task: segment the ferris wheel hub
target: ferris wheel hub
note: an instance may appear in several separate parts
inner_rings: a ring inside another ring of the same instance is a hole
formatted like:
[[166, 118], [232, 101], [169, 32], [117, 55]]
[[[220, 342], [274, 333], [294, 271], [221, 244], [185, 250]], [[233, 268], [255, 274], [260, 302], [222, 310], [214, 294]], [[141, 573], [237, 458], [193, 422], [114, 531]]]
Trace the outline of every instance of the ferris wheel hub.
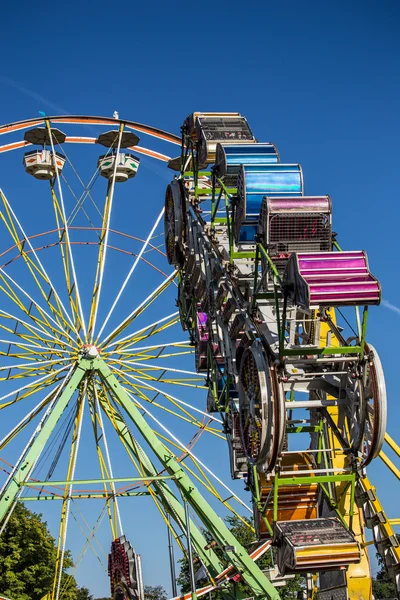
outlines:
[[81, 351], [82, 356], [89, 359], [93, 359], [98, 357], [100, 353], [96, 346], [95, 346], [91, 344], [86, 344], [82, 346]]

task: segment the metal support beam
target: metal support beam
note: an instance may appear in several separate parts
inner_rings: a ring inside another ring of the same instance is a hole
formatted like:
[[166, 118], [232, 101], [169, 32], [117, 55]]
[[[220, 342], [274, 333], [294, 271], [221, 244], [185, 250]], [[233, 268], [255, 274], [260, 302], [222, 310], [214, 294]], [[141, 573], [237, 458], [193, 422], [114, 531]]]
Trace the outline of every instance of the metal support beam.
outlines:
[[[5, 485], [0, 498], [0, 523], [8, 513], [23, 485], [28, 482], [30, 488], [39, 483], [28, 481], [37, 460], [69, 403], [74, 393], [79, 387], [86, 374], [92, 376], [97, 373], [126, 412], [176, 485], [183, 497], [194, 510], [231, 563], [243, 577], [251, 588], [254, 596], [276, 600], [280, 598], [278, 592], [240, 544], [222, 520], [206, 501], [203, 495], [195, 486], [173, 453], [163, 444], [144, 418], [110, 368], [100, 357], [94, 358], [81, 357], [78, 361], [75, 369], [59, 398], [40, 429]], [[158, 478], [157, 470], [131, 434], [121, 415], [118, 420], [102, 402], [105, 412], [135, 455], [140, 455], [140, 462], [146, 473], [152, 480], [151, 484], [164, 508], [179, 525], [182, 531], [186, 531], [186, 522], [184, 508], [163, 479]], [[222, 564], [212, 549], [204, 550], [207, 543], [204, 537], [193, 522], [189, 521], [193, 544], [200, 558], [210, 572], [211, 577], [215, 577], [224, 569]]]
[[229, 560], [242, 575], [244, 579], [250, 586], [256, 596], [278, 599], [279, 595], [276, 589], [249, 556], [247, 552], [238, 542], [232, 533], [221, 519], [204, 498], [203, 494], [197, 489], [175, 457], [160, 440], [148, 424], [125, 390], [106, 363], [101, 358], [95, 358], [92, 368], [97, 370], [107, 385], [112, 391], [141, 434], [170, 475], [175, 475], [175, 482], [183, 496], [189, 503], [217, 542], [221, 549], [223, 548]]
[[168, 540], [168, 545], [170, 565], [171, 583], [173, 597], [177, 597], [178, 593], [177, 590], [176, 577], [175, 560], [174, 553], [173, 540], [170, 527], [170, 516], [168, 513], [168, 524], [167, 528]]
[[[92, 492], [94, 493], [79, 494], [75, 494], [66, 497], [73, 500], [80, 499], [91, 499], [89, 500], [98, 499], [111, 499], [115, 496], [112, 492], [106, 493]], [[50, 494], [44, 495], [43, 494], [36, 496], [31, 496], [29, 497], [25, 496], [20, 499], [24, 502], [29, 501], [36, 501], [59, 500], [64, 500], [64, 497], [58, 495]], [[137, 492], [126, 492], [116, 493], [117, 498], [124, 497], [147, 496], [151, 494], [146, 491], [139, 491]]]
[[[127, 425], [121, 415], [113, 407], [112, 409], [103, 402], [101, 402], [104, 410], [114, 427], [117, 433], [124, 441], [126, 445], [137, 457], [144, 471], [150, 476], [157, 476], [157, 470], [147, 455], [132, 435]], [[160, 480], [155, 480], [152, 484], [152, 488], [156, 491], [158, 499], [166, 512], [177, 524], [184, 535], [185, 532], [185, 518], [184, 509], [177, 497], [173, 493], [166, 481]], [[205, 550], [207, 543], [206, 539], [191, 519], [190, 523], [192, 539], [197, 553], [212, 577], [216, 577], [224, 568], [223, 564], [212, 549]]]
[[192, 550], [192, 545], [190, 529], [190, 525], [189, 508], [187, 500], [184, 500], [185, 513], [186, 529], [187, 545], [188, 557], [189, 575], [191, 587], [191, 596], [192, 600], [197, 600], [196, 590], [195, 575], [194, 570]]
[[120, 482], [140, 482], [157, 480], [168, 479], [173, 479], [173, 476], [167, 476], [157, 475], [159, 476], [116, 478], [93, 479], [81, 480], [74, 480], [54, 481], [50, 480], [42, 481], [24, 481], [19, 485], [23, 487], [60, 486], [67, 485], [75, 485], [98, 484]]
[[29, 478], [31, 472], [46, 443], [50, 437], [54, 429], [69, 403], [71, 398], [86, 374], [87, 368], [83, 358], [78, 364], [70, 379], [60, 397], [44, 422], [40, 430], [23, 457], [18, 467], [11, 474], [3, 488], [0, 498], [0, 523], [3, 521], [14, 502], [23, 481]]

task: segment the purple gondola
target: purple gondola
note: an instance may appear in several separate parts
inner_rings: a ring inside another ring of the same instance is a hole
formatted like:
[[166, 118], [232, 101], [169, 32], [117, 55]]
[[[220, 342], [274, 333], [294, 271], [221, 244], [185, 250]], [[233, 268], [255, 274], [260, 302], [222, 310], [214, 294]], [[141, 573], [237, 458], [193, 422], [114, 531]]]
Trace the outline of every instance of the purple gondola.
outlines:
[[290, 257], [284, 274], [283, 283], [286, 292], [291, 303], [304, 308], [314, 306], [379, 305], [381, 298], [381, 288], [378, 281], [369, 270], [367, 257], [364, 251], [343, 252], [293, 253]]

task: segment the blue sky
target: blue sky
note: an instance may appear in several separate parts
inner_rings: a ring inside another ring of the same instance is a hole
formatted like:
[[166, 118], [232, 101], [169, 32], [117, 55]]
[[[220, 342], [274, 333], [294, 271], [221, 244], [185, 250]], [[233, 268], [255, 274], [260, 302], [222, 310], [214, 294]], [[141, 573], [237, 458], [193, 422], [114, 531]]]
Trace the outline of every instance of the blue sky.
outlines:
[[[396, 340], [400, 332], [400, 286], [398, 278], [398, 188], [400, 77], [399, 4], [393, 0], [362, 0], [328, 2], [291, 0], [284, 2], [184, 2], [112, 3], [102, 1], [57, 4], [43, 1], [39, 5], [23, 1], [16, 9], [10, 2], [2, 9], [2, 36], [3, 58], [0, 74], [0, 106], [2, 123], [37, 116], [40, 109], [50, 114], [86, 114], [111, 116], [116, 109], [121, 117], [150, 124], [178, 134], [184, 116], [195, 110], [239, 111], [246, 116], [258, 140], [276, 142], [283, 162], [299, 162], [303, 168], [306, 194], [330, 194], [333, 201], [334, 228], [344, 249], [367, 249], [372, 272], [381, 280], [386, 305], [370, 310], [369, 339], [379, 349], [387, 379], [389, 398], [388, 432], [396, 437], [398, 417]], [[162, 166], [143, 159], [142, 184], [138, 174], [136, 192], [150, 199], [146, 206], [133, 195], [130, 206], [116, 206], [121, 223], [128, 215], [137, 232], [142, 223], [146, 233], [163, 203], [162, 194], [170, 175]], [[153, 510], [141, 499], [125, 512], [148, 517], [147, 529], [137, 523], [144, 559], [157, 546], [157, 565], [144, 564], [146, 582], [169, 587], [166, 536]], [[371, 466], [371, 475], [391, 516], [398, 517], [395, 497], [388, 492], [395, 483], [379, 463]], [[96, 574], [94, 558], [87, 568], [79, 571], [78, 580], [99, 596], [106, 595], [105, 581]], [[0, 184], [11, 195], [20, 185], [0, 163]], [[21, 200], [21, 209], [32, 215], [31, 230], [40, 230], [40, 220], [32, 207]], [[167, 145], [145, 144], [166, 153], [173, 152]], [[135, 545], [135, 527], [129, 533]], [[49, 522], [56, 521], [55, 513], [50, 513]]]

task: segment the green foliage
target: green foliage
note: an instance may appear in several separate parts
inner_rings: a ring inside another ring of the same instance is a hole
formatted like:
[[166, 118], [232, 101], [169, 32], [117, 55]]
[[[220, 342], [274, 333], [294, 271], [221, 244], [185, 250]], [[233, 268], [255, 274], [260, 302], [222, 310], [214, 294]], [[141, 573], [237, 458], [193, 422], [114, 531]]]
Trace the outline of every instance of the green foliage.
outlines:
[[84, 587], [80, 587], [77, 591], [76, 600], [93, 600], [93, 595], [91, 595], [88, 588]]
[[[30, 511], [23, 505], [18, 503], [0, 539], [0, 593], [15, 600], [41, 600], [52, 588], [55, 566], [56, 552], [55, 541], [48, 531], [46, 523], [41, 520], [41, 516]], [[74, 577], [68, 579], [68, 591], [63, 595], [64, 600], [76, 600], [76, 583]], [[68, 550], [65, 555], [64, 570], [73, 566], [72, 560]], [[62, 589], [67, 579], [67, 575], [63, 572]]]
[[394, 583], [389, 578], [386, 573], [382, 557], [379, 555], [377, 555], [378, 561], [381, 568], [378, 572], [376, 578], [372, 580], [373, 595], [376, 600], [395, 598], [397, 597], [396, 587]]
[[167, 600], [167, 594], [164, 588], [160, 585], [156, 586], [151, 586], [148, 585], [144, 586], [144, 594], [145, 600]]

